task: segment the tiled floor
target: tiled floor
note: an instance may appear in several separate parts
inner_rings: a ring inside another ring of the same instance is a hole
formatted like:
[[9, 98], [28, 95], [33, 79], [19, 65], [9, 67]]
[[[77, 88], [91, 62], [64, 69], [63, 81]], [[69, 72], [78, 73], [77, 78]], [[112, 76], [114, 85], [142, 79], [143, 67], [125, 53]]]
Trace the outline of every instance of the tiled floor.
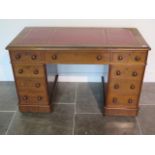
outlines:
[[73, 134], [88, 135], [86, 134], [96, 135], [115, 134], [113, 135], [127, 134], [131, 135], [136, 134], [155, 134], [155, 83], [148, 83], [143, 85], [143, 89], [140, 101], [140, 114], [136, 117], [106, 117], [102, 115], [103, 100], [102, 87], [102, 83], [58, 83], [56, 90], [56, 94], [53, 100], [53, 107], [54, 111], [51, 113], [19, 113], [17, 105], [17, 100], [15, 88], [13, 82], [0, 82], [0, 135], [9, 134], [9, 135], [16, 134], [28, 134], [32, 135], [35, 134], [44, 135], [48, 134], [53, 135], [69, 135]]

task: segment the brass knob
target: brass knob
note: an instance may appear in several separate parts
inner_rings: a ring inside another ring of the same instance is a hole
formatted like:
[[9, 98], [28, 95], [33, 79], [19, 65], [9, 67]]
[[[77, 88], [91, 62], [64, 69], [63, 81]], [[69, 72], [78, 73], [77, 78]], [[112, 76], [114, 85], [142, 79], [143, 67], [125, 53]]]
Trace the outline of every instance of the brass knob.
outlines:
[[23, 69], [19, 69], [18, 72], [20, 74], [24, 73], [23, 72]]
[[41, 101], [42, 99], [41, 95], [40, 97], [39, 95], [37, 98], [38, 101]]
[[57, 55], [52, 55], [52, 59], [55, 60], [57, 59]]
[[27, 96], [23, 96], [23, 100], [27, 100], [29, 98]]
[[118, 89], [119, 88], [119, 84], [115, 84], [114, 87], [114, 89]]
[[138, 56], [136, 56], [135, 59], [135, 61], [140, 61], [142, 59]]
[[128, 100], [129, 105], [130, 104], [134, 102], [133, 101], [130, 97]]
[[121, 56], [118, 56], [118, 60], [121, 60], [119, 61], [123, 60], [123, 56], [119, 55]]
[[36, 60], [37, 58], [37, 56], [36, 55], [32, 55], [31, 58], [32, 60]]
[[102, 56], [100, 55], [99, 54], [96, 58], [98, 61], [102, 59]]
[[137, 72], [133, 72], [132, 75], [132, 76], [136, 77], [138, 75]]
[[36, 83], [35, 86], [37, 88], [41, 87], [40, 86], [40, 83]]
[[117, 98], [115, 96], [112, 101], [113, 103], [117, 103]]
[[135, 89], [135, 85], [133, 84], [131, 84], [130, 89]]
[[36, 69], [32, 72], [35, 74], [38, 74], [39, 73], [38, 69]]
[[116, 75], [118, 76], [122, 74], [121, 73], [118, 69], [118, 71], [116, 71]]
[[14, 57], [18, 60], [22, 57], [20, 56], [22, 55], [18, 54]]

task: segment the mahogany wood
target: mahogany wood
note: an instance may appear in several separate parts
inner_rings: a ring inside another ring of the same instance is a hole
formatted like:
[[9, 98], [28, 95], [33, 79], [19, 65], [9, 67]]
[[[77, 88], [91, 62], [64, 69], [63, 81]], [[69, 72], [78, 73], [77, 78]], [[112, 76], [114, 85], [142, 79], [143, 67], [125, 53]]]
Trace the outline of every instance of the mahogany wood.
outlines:
[[56, 76], [55, 83], [53, 86], [53, 90], [50, 92], [48, 88], [47, 77], [45, 65], [48, 64], [109, 64], [109, 73], [107, 86], [105, 90], [106, 94], [105, 99], [104, 115], [135, 116], [138, 114], [139, 106], [139, 101], [145, 68], [147, 61], [148, 52], [150, 48], [137, 29], [133, 28], [67, 28], [59, 27], [61, 28], [53, 27], [27, 27], [6, 47], [9, 51], [14, 74], [19, 102], [19, 109], [23, 112], [50, 112], [52, 108], [50, 97], [50, 94], [54, 95], [53, 91], [55, 87], [58, 75]]

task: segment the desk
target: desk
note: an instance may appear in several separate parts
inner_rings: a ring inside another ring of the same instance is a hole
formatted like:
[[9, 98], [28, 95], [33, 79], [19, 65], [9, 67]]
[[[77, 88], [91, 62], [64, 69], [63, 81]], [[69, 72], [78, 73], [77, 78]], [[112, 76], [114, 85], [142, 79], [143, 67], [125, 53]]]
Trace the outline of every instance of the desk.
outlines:
[[27, 27], [7, 46], [10, 56], [14, 75], [16, 83], [17, 92], [19, 100], [19, 108], [21, 112], [51, 112], [52, 108], [49, 92], [46, 71], [46, 64], [109, 64], [108, 82], [105, 92], [106, 93], [106, 98], [104, 108], [104, 114], [107, 115], [135, 116], [138, 114], [139, 106], [139, 101], [148, 52], [151, 49], [136, 28], [79, 28], [47, 27]]

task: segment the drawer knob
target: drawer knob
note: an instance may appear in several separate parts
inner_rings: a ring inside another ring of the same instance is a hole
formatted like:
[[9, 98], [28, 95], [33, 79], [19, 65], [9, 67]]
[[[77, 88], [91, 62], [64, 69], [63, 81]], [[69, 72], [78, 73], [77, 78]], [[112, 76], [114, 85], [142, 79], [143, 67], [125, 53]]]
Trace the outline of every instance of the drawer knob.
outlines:
[[117, 103], [117, 98], [115, 96], [112, 101], [113, 103]]
[[36, 55], [32, 55], [31, 58], [32, 60], [36, 60], [37, 58], [37, 56]]
[[36, 83], [35, 86], [37, 88], [41, 87], [40, 86], [40, 83]]
[[37, 75], [38, 73], [39, 75], [39, 71], [37, 69], [32, 72]]
[[20, 74], [24, 73], [23, 72], [23, 69], [19, 69], [18, 72]]
[[98, 61], [102, 59], [102, 56], [100, 55], [99, 54], [96, 58]]
[[115, 84], [114, 87], [114, 89], [118, 89], [119, 88], [119, 84]]
[[23, 100], [28, 100], [28, 97], [27, 96], [23, 96]]
[[38, 101], [41, 101], [42, 99], [41, 95], [40, 97], [39, 95], [37, 98]]
[[132, 84], [130, 87], [130, 89], [135, 89], [135, 85]]
[[52, 55], [52, 59], [55, 60], [57, 59], [57, 55]]
[[119, 61], [123, 60], [123, 56], [119, 55], [121, 56], [118, 56], [118, 60], [121, 60]]
[[20, 56], [22, 55], [18, 54], [14, 57], [18, 60], [22, 57]]
[[118, 71], [116, 71], [116, 75], [118, 76], [122, 74], [121, 73], [118, 69]]
[[130, 97], [128, 100], [129, 105], [130, 104], [134, 102], [133, 101]]
[[137, 72], [133, 72], [132, 75], [132, 76], [136, 77], [138, 75]]
[[135, 61], [140, 61], [142, 59], [138, 56], [136, 56], [135, 59]]

